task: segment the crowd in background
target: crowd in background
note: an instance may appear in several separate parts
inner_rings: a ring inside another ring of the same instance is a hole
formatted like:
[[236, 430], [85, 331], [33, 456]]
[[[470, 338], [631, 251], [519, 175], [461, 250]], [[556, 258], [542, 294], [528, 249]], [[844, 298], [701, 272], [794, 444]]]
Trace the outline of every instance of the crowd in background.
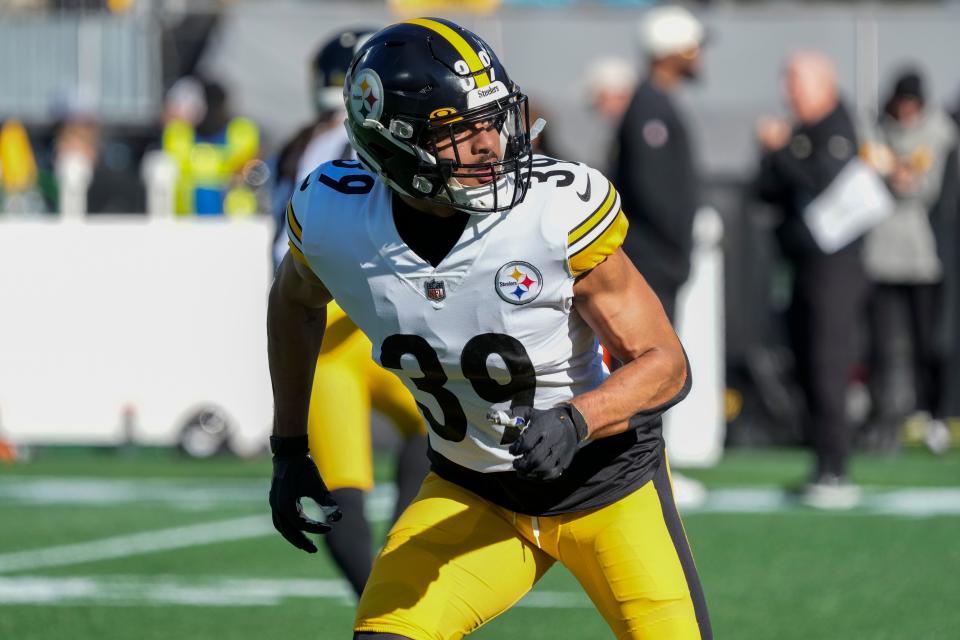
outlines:
[[[950, 443], [944, 396], [956, 394], [942, 374], [949, 352], [960, 338], [960, 329], [948, 319], [945, 281], [956, 277], [957, 236], [955, 222], [960, 211], [957, 122], [928, 100], [921, 71], [910, 68], [891, 80], [888, 98], [876, 122], [860, 123], [839, 91], [833, 62], [817, 51], [799, 51], [785, 61], [781, 86], [791, 119], [763, 117], [756, 125], [759, 166], [753, 183], [744, 187], [755, 198], [775, 205], [780, 217], [775, 232], [782, 261], [789, 266], [793, 283], [785, 330], [793, 357], [793, 377], [801, 390], [802, 434], [815, 452], [815, 464], [804, 493], [813, 502], [835, 507], [856, 502], [856, 489], [847, 482], [850, 446], [894, 451], [900, 444], [901, 429], [910, 415], [917, 416], [930, 449], [941, 453]], [[694, 220], [704, 201], [693, 140], [672, 95], [683, 81], [697, 78], [702, 54], [709, 55], [704, 30], [695, 17], [679, 7], [652, 9], [640, 25], [646, 67], [615, 131], [611, 170], [632, 226], [624, 248], [657, 293], [669, 315], [675, 318], [677, 292], [689, 275]], [[868, 378], [872, 408], [858, 425], [851, 418], [847, 391], [858, 367]], [[605, 87], [592, 96], [599, 116], [610, 118], [605, 105], [620, 104]], [[599, 76], [615, 64], [606, 60], [595, 71]]]
[[[850, 446], [896, 449], [907, 417], [920, 417], [928, 446], [939, 452], [949, 443], [944, 397], [957, 394], [943, 374], [946, 355], [960, 341], [960, 328], [945, 318], [947, 284], [958, 275], [956, 219], [960, 213], [960, 170], [957, 159], [959, 112], [952, 115], [929, 100], [922, 69], [912, 67], [889, 79], [886, 100], [875, 122], [863, 122], [840, 94], [832, 61], [816, 51], [803, 51], [784, 61], [783, 91], [791, 119], [764, 118], [756, 124], [757, 174], [743, 189], [780, 212], [776, 235], [780, 256], [792, 275], [793, 292], [786, 332], [793, 355], [795, 377], [803, 391], [806, 437], [816, 452], [815, 483], [843, 485]], [[177, 170], [175, 213], [182, 215], [280, 215], [284, 203], [270, 195], [275, 179], [302, 173], [266, 146], [255, 123], [232, 110], [227, 90], [218, 81], [192, 76], [198, 52], [186, 52], [168, 81], [163, 112], [155, 124], [132, 131], [117, 130], [77, 99], [65, 101], [52, 126], [29, 131], [17, 120], [0, 118], [0, 217], [60, 212], [62, 185], [77, 177], [86, 185], [85, 210], [90, 213], [142, 213], [146, 207], [141, 161], [152, 152], [162, 151]], [[694, 219], [705, 202], [697, 145], [672, 94], [700, 73], [700, 57], [711, 55], [703, 26], [687, 11], [670, 7], [649, 12], [640, 27], [643, 56], [637, 60], [602, 58], [589, 67], [585, 98], [609, 134], [608, 172], [621, 193], [632, 229], [624, 248], [661, 298], [670, 317], [675, 317], [677, 292], [689, 276]], [[839, 217], [850, 192], [879, 203], [847, 237], [823, 238], [811, 221], [812, 210]], [[873, 409], [858, 425], [851, 421], [846, 388], [858, 376], [867, 380]], [[873, 193], [863, 167], [884, 186], [884, 194]], [[549, 112], [550, 104], [533, 96], [534, 107]]]

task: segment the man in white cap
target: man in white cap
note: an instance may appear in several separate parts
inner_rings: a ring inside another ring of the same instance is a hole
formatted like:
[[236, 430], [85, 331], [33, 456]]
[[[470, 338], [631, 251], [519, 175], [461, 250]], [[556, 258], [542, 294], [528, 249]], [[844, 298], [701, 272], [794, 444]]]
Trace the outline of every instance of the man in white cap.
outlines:
[[590, 108], [603, 120], [618, 125], [631, 100], [636, 87], [637, 71], [628, 59], [612, 56], [595, 59], [589, 66], [585, 75], [585, 92]]
[[597, 134], [603, 154], [603, 168], [612, 174], [613, 163], [616, 157], [616, 137], [620, 124], [636, 90], [639, 75], [634, 64], [629, 59], [613, 56], [605, 56], [593, 60], [585, 70], [583, 83], [585, 100], [590, 110], [597, 118]]
[[642, 49], [648, 64], [647, 74], [635, 93], [618, 132], [613, 174], [615, 183], [623, 199], [623, 208], [630, 222], [630, 230], [624, 244], [625, 251], [659, 297], [668, 316], [674, 322], [677, 291], [689, 276], [693, 218], [700, 205], [700, 187], [687, 128], [669, 96], [684, 82], [696, 78], [700, 68], [700, 51], [705, 39], [705, 28], [688, 10], [676, 6], [662, 6], [646, 12], [639, 28]]

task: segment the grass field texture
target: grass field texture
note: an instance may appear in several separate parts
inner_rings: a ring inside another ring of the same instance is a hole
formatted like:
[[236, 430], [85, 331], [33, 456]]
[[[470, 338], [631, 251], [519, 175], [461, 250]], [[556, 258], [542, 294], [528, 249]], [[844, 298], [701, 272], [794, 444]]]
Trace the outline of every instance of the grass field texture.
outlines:
[[[252, 639], [350, 637], [352, 604], [348, 591], [323, 553], [309, 556], [289, 546], [271, 528], [266, 501], [270, 470], [269, 460], [185, 461], [166, 451], [144, 451], [127, 455], [104, 451], [44, 450], [30, 462], [0, 467], [0, 640]], [[717, 639], [960, 638], [960, 453], [937, 458], [917, 449], [892, 457], [858, 457], [854, 464], [854, 478], [866, 487], [864, 506], [847, 513], [821, 513], [793, 504], [781, 489], [805, 476], [807, 458], [797, 451], [730, 452], [717, 468], [687, 472], [707, 485], [710, 495], [704, 507], [683, 514], [706, 592]], [[611, 634], [570, 575], [556, 566], [525, 600], [471, 637], [485, 639], [609, 638]], [[392, 498], [386, 484], [371, 497], [370, 511], [382, 539]], [[377, 459], [377, 476], [390, 478], [389, 460]]]

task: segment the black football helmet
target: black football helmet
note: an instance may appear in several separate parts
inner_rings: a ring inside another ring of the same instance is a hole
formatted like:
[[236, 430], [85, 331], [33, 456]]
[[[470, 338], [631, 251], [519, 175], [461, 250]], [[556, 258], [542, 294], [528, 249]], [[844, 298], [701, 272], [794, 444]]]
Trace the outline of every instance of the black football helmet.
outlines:
[[[369, 37], [357, 53], [351, 65], [344, 88], [349, 138], [362, 164], [383, 179], [389, 187], [406, 196], [438, 202], [472, 213], [481, 214], [508, 210], [522, 201], [529, 186], [531, 159], [527, 98], [510, 78], [491, 48], [480, 37], [448, 20], [423, 17], [390, 26]], [[480, 126], [497, 128], [501, 143], [497, 159], [479, 164], [461, 162], [455, 141]], [[456, 155], [453, 160], [438, 158], [437, 145], [451, 143]], [[490, 178], [479, 186], [464, 186], [459, 178]], [[543, 128], [539, 120], [533, 129]]]
[[354, 55], [369, 36], [377, 30], [372, 28], [354, 28], [341, 31], [322, 44], [313, 57], [311, 64], [311, 80], [314, 105], [318, 115], [341, 110], [343, 106], [343, 90], [345, 79]]

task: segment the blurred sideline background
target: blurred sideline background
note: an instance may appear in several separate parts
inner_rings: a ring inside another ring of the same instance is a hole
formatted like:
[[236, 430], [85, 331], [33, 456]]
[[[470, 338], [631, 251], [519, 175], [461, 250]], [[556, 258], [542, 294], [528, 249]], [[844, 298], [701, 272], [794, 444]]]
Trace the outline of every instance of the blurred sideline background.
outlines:
[[[322, 1], [0, 0], [0, 626], [0, 638], [259, 637], [284, 633], [349, 638], [351, 595], [326, 558], [300, 556], [273, 533], [265, 502], [270, 469], [265, 447], [271, 416], [264, 321], [276, 211], [271, 192], [280, 145], [312, 119], [308, 63], [320, 43], [341, 28], [385, 25], [408, 15], [450, 16], [488, 40], [546, 121], [550, 154], [609, 170], [617, 122], [596, 108], [603, 89], [630, 93], [644, 69], [637, 27], [650, 3], [631, 0]], [[922, 72], [926, 103], [951, 114], [960, 111], [960, 3], [806, 4], [775, 2], [690, 5], [708, 31], [701, 76], [674, 96], [689, 124], [703, 188], [691, 279], [681, 293], [677, 325], [694, 363], [693, 397], [667, 418], [671, 458], [707, 491], [684, 507], [687, 527], [703, 578], [718, 638], [951, 638], [960, 624], [957, 529], [960, 512], [960, 232], [955, 209], [936, 230], [944, 273], [936, 326], [946, 432], [931, 431], [932, 416], [919, 410], [908, 346], [895, 363], [893, 387], [905, 408], [892, 439], [870, 439], [877, 398], [871, 395], [868, 320], [863, 317], [858, 360], [845, 390], [855, 452], [851, 477], [865, 488], [861, 505], [843, 513], [821, 513], [796, 504], [787, 488], [805, 480], [809, 470], [804, 404], [786, 326], [793, 274], [774, 237], [782, 213], [755, 198], [751, 187], [762, 155], [755, 129], [761, 116], [787, 116], [780, 78], [789, 53], [814, 48], [833, 60], [842, 97], [854, 115], [862, 141], [870, 139], [897, 77], [907, 68]], [[568, 574], [555, 568], [526, 600], [476, 635], [488, 638], [607, 638], [607, 630]], [[390, 513], [393, 431], [375, 420], [377, 487], [368, 508], [381, 536]]]

